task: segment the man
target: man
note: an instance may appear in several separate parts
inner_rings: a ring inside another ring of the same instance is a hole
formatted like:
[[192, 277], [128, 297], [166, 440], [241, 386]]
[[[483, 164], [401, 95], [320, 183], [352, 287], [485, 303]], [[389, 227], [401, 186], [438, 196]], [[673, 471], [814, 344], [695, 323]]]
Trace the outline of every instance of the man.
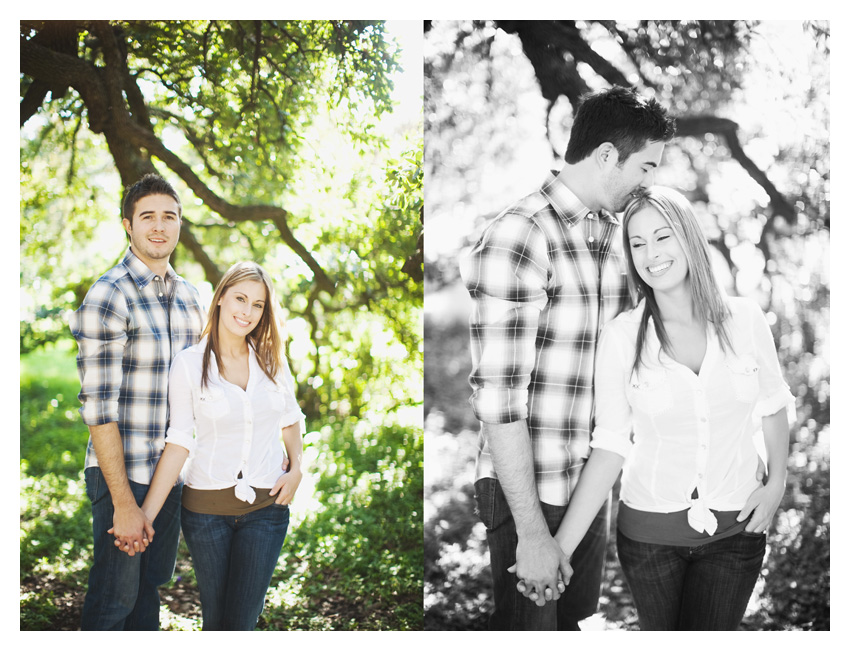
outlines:
[[[121, 262], [95, 281], [79, 309], [70, 317], [70, 329], [78, 344], [77, 366], [81, 381], [80, 412], [90, 432], [85, 465], [86, 488], [92, 504], [94, 555], [82, 618], [82, 630], [159, 630], [159, 586], [169, 581], [175, 565], [178, 541], [181, 485], [175, 486], [155, 522], [148, 521], [140, 508], [162, 450], [168, 418], [168, 376], [171, 360], [179, 351], [197, 342], [205, 320], [197, 290], [173, 271], [168, 260], [179, 239], [182, 209], [178, 194], [162, 177], [150, 173], [126, 191], [121, 220], [129, 238], [129, 249]], [[116, 538], [127, 552], [115, 546]]]
[[[494, 585], [495, 608], [490, 628], [514, 630], [579, 630], [578, 622], [596, 612], [608, 528], [607, 503], [571, 560], [566, 558], [553, 538], [588, 454], [593, 414], [593, 372], [597, 338], [604, 324], [629, 305], [620, 226], [613, 213], [622, 211], [633, 193], [647, 187], [676, 126], [657, 101], [643, 99], [632, 90], [616, 87], [585, 98], [576, 113], [562, 172], [552, 174], [540, 190], [514, 204], [495, 219], [460, 267], [474, 304], [471, 317], [473, 410], [482, 424], [476, 475], [477, 510], [487, 529]], [[530, 600], [516, 590], [519, 579], [528, 595]], [[559, 575], [568, 585], [560, 597]]]

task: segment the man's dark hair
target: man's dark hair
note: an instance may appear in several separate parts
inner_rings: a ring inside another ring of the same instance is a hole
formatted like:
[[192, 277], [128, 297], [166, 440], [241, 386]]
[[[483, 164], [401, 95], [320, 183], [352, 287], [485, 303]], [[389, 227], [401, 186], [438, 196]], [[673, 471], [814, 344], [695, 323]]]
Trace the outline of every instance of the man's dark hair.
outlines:
[[629, 156], [645, 147], [648, 142], [668, 142], [676, 133], [675, 119], [667, 115], [667, 111], [656, 100], [642, 97], [635, 90], [617, 86], [584, 96], [576, 112], [565, 157], [566, 164], [575, 164], [588, 157], [602, 143], [611, 142], [617, 150], [621, 166]]
[[178, 206], [178, 217], [182, 217], [182, 205], [179, 196], [172, 186], [162, 177], [156, 174], [146, 174], [142, 179], [126, 189], [122, 210], [123, 218], [127, 219], [132, 225], [132, 218], [137, 202], [144, 197], [152, 195], [164, 195], [172, 197], [176, 202]]

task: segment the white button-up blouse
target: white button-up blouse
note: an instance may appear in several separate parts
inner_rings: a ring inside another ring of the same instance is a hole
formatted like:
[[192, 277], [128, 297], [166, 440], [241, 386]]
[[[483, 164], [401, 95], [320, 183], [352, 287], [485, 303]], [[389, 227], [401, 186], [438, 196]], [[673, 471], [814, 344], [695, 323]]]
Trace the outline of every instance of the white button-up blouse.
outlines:
[[650, 318], [642, 364], [636, 376], [632, 371], [637, 333], [645, 302], [608, 323], [603, 330], [597, 356], [595, 376], [596, 419], [590, 447], [612, 451], [625, 457], [620, 496], [624, 503], [634, 509], [662, 514], [688, 509], [689, 524], [696, 530], [714, 534], [717, 524], [712, 511], [736, 511], [742, 509], [748, 496], [759, 486], [755, 477], [758, 461], [755, 436], [760, 430], [760, 419], [794, 404], [794, 399], [782, 377], [771, 332], [760, 308], [752, 299], [727, 298], [730, 309], [729, 334], [734, 351], [723, 352], [713, 328], [709, 328], [706, 354], [698, 374], [669, 357], [661, 348]]
[[206, 341], [205, 337], [197, 344], [184, 350], [175, 357], [171, 367], [169, 379], [169, 400], [170, 418], [165, 441], [189, 449], [190, 455], [185, 472], [185, 484], [196, 489], [214, 490], [236, 486], [236, 496], [247, 502], [254, 502], [255, 494], [251, 487], [271, 488], [282, 473], [281, 466], [284, 455], [281, 437], [281, 428], [303, 421], [304, 416], [296, 402], [292, 375], [284, 358], [276, 383], [271, 381], [260, 367], [254, 351], [249, 346], [249, 379], [245, 390], [224, 380], [220, 375], [214, 355], [210, 355], [210, 369], [207, 387], [201, 388], [202, 359]]

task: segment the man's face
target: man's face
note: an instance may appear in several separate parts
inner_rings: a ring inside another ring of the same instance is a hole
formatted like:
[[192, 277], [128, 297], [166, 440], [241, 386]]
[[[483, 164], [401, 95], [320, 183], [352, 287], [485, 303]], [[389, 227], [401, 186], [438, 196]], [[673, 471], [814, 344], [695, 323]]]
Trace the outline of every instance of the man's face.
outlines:
[[[660, 164], [664, 148], [664, 142], [648, 142], [644, 148], [630, 155], [621, 165], [618, 160], [605, 171], [602, 186], [603, 190], [602, 207], [611, 212], [622, 212], [625, 208], [634, 193], [651, 185], [654, 176], [653, 172]], [[613, 155], [616, 159], [616, 149]]]
[[167, 260], [178, 242], [180, 230], [179, 204], [170, 196], [157, 194], [143, 197], [136, 202], [132, 222], [125, 218], [122, 223], [130, 238], [132, 251], [150, 267], [149, 263]]

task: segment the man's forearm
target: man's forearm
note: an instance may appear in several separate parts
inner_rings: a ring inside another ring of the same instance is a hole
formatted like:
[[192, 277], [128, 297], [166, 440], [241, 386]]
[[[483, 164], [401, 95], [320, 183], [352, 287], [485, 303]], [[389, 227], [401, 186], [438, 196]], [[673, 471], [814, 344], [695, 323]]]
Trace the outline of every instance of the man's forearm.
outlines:
[[484, 434], [487, 438], [494, 467], [514, 519], [517, 536], [516, 561], [515, 571], [517, 578], [521, 579], [537, 604], [542, 606], [548, 599], [559, 597], [560, 591], [558, 586], [559, 576], [567, 581], [571, 573], [566, 557], [551, 534], [542, 512], [537, 491], [531, 441], [525, 420], [508, 424], [484, 424]]
[[487, 440], [494, 468], [509, 505], [516, 527], [519, 538], [537, 535], [550, 534], [541, 510], [537, 491], [531, 441], [526, 421], [521, 420], [512, 423], [504, 424], [483, 424], [484, 435]]
[[137, 504], [130, 488], [125, 465], [123, 445], [117, 423], [112, 422], [107, 424], [90, 426], [89, 429], [99, 466], [109, 489], [113, 503], [116, 508]]

